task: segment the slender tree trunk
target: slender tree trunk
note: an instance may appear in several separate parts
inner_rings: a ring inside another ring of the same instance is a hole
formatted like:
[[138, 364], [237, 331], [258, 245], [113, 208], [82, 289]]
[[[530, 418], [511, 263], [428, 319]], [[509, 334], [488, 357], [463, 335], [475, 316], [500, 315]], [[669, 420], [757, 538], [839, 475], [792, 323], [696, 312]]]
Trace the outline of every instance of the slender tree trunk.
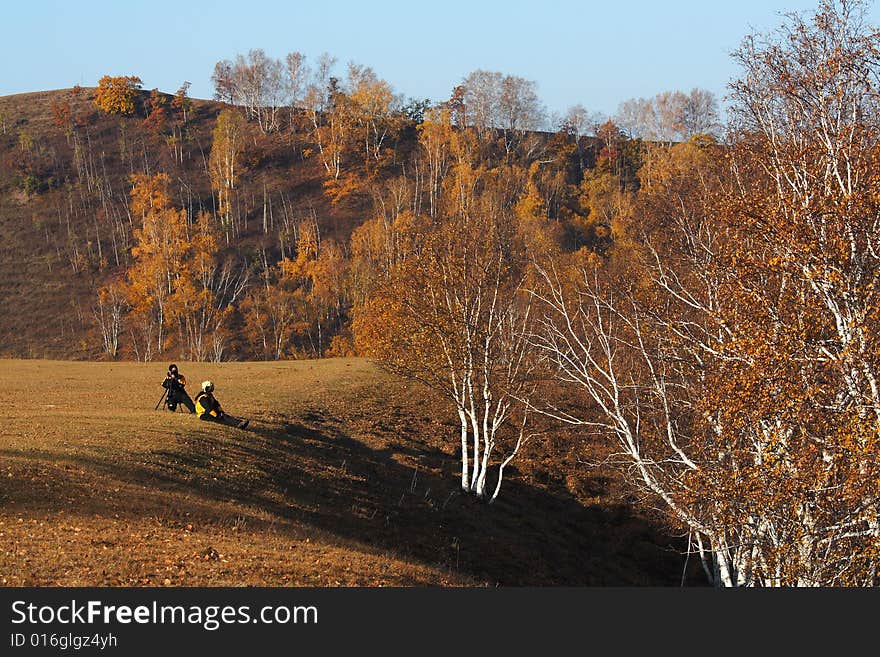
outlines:
[[461, 486], [464, 491], [469, 491], [469, 482], [468, 477], [469, 473], [468, 450], [468, 421], [464, 410], [459, 407], [458, 412], [461, 428]]

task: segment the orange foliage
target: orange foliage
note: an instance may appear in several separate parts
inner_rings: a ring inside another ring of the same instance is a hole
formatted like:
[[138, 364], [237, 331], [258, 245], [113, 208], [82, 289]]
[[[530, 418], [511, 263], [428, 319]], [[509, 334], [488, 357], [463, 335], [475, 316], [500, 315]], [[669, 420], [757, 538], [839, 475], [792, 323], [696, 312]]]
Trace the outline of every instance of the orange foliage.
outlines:
[[232, 223], [235, 186], [242, 167], [242, 162], [244, 121], [238, 111], [226, 109], [219, 114], [213, 134], [213, 143], [209, 159], [209, 163], [212, 186], [218, 197], [218, 213], [227, 230]]
[[157, 89], [153, 89], [150, 94], [148, 104], [148, 115], [144, 122], [144, 126], [154, 133], [160, 133], [164, 127], [167, 117], [167, 98], [161, 93]]
[[321, 241], [316, 224], [305, 220], [298, 227], [297, 254], [293, 260], [287, 258], [263, 272], [263, 283], [257, 286], [246, 299], [242, 308], [245, 317], [247, 337], [256, 350], [269, 359], [279, 359], [298, 356], [305, 351], [313, 356], [336, 355], [349, 350], [342, 341], [330, 342], [330, 353], [324, 354], [328, 348], [326, 334], [340, 330], [346, 302], [347, 274], [347, 261], [338, 246], [331, 241]]
[[141, 88], [142, 80], [135, 76], [118, 76], [114, 77], [105, 75], [99, 81], [95, 102], [96, 107], [109, 114], [116, 114], [129, 115], [135, 112], [135, 99], [137, 90]]
[[135, 230], [136, 246], [131, 250], [134, 261], [127, 274], [128, 283], [127, 294], [132, 313], [133, 324], [139, 331], [138, 355], [147, 361], [167, 349], [170, 330], [176, 328], [181, 355], [192, 360], [204, 360], [217, 355], [225, 322], [232, 308], [220, 306], [211, 287], [216, 269], [217, 239], [212, 217], [203, 212], [196, 223], [191, 225], [185, 211], [171, 208], [167, 190], [170, 178], [165, 174], [149, 175], [138, 174], [133, 177], [130, 206], [133, 215], [142, 217], [142, 227]]

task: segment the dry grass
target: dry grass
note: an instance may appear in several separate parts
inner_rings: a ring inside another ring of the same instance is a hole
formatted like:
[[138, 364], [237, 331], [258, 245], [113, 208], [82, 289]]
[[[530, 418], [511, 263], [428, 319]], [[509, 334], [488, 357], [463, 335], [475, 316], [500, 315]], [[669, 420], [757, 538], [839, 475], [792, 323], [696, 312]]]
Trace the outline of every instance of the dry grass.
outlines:
[[203, 378], [215, 380], [218, 397], [230, 413], [251, 418], [251, 432], [205, 423], [186, 413], [154, 412], [166, 364], [0, 360], [0, 583], [7, 585], [320, 585], [676, 584], [681, 560], [651, 526], [605, 494], [601, 477], [582, 479], [575, 485], [554, 479], [537, 459], [511, 476], [500, 503], [488, 508], [456, 492], [455, 428], [434, 419], [429, 412], [438, 402], [424, 391], [388, 377], [363, 359], [331, 359], [274, 363], [178, 363], [194, 392]]

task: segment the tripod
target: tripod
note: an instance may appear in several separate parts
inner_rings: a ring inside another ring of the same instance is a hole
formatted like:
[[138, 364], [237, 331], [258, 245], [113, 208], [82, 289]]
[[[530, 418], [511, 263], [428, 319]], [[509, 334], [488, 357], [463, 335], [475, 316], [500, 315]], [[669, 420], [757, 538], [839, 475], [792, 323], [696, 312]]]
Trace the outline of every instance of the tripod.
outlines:
[[[166, 388], [162, 396], [155, 406], [154, 410], [159, 410], [160, 406], [167, 407], [168, 405], [168, 401], [167, 396], [169, 391], [170, 390]], [[163, 403], [164, 400], [164, 405]]]

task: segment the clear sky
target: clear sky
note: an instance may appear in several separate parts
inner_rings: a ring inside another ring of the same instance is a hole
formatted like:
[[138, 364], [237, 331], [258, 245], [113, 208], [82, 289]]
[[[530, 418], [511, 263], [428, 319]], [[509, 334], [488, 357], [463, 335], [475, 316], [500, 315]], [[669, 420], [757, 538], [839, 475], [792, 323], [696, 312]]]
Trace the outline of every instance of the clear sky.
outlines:
[[[780, 23], [780, 12], [814, 10], [819, 0], [716, 0], [654, 2], [547, 0], [542, 2], [457, 0], [438, 1], [248, 0], [59, 1], [29, 0], [5, 4], [0, 32], [0, 95], [81, 85], [94, 86], [102, 75], [138, 75], [146, 88], [174, 92], [185, 79], [192, 83], [191, 96], [209, 99], [213, 93], [210, 78], [215, 62], [258, 47], [277, 59], [296, 49], [313, 61], [325, 50], [338, 58], [340, 73], [348, 60], [369, 66], [405, 96], [441, 100], [472, 70], [480, 68], [518, 75], [537, 82], [540, 95], [550, 111], [561, 112], [576, 103], [609, 115], [627, 98], [651, 96], [663, 90], [703, 87], [723, 97], [727, 83], [737, 72], [729, 54], [749, 31], [768, 31]], [[871, 23], [880, 23], [880, 12], [875, 5], [870, 12]]]

